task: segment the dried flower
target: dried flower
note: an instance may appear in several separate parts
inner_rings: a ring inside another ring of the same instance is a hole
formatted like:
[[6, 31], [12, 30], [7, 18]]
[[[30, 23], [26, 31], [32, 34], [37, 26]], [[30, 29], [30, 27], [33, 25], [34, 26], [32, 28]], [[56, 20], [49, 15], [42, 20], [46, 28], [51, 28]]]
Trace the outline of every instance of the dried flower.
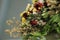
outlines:
[[17, 19], [16, 22], [17, 25], [20, 23]]
[[10, 30], [8, 29], [6, 29], [5, 32], [10, 33]]
[[14, 22], [12, 20], [8, 20], [5, 22], [9, 25], [10, 25]]

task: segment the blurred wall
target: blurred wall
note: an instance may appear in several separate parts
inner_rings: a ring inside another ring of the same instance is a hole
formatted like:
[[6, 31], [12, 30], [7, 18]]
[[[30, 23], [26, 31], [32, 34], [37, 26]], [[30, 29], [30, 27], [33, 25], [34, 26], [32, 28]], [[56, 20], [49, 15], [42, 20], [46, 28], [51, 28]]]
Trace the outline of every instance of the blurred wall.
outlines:
[[19, 39], [12, 39], [7, 35], [5, 34], [4, 30], [9, 27], [6, 25], [6, 20], [7, 20], [13, 17], [17, 17], [18, 20], [20, 18], [19, 14], [20, 16], [20, 13], [24, 11], [26, 7], [27, 3], [31, 3], [31, 0], [0, 0], [0, 4], [1, 2], [0, 7], [0, 40], [21, 40]]

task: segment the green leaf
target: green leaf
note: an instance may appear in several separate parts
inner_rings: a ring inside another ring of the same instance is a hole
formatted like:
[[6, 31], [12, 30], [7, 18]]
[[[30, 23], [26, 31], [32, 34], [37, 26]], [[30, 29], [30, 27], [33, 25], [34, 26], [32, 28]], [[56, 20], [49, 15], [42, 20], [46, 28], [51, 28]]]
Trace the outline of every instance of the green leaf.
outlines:
[[58, 15], [60, 14], [55, 14], [57, 15], [53, 15], [50, 21], [50, 22], [54, 23], [55, 22], [59, 22], [60, 20], [59, 16]]
[[42, 38], [39, 40], [46, 40], [46, 39], [43, 35]]
[[32, 39], [30, 40], [38, 40], [37, 37], [33, 36], [29, 37]]
[[60, 22], [58, 22], [59, 27], [60, 26]]
[[48, 12], [42, 14], [43, 18], [47, 18], [48, 16]]
[[60, 27], [56, 27], [56, 30], [59, 34], [60, 32]]
[[34, 36], [38, 36], [37, 37], [41, 36], [41, 33], [39, 32], [30, 33]]
[[47, 35], [50, 30], [51, 26], [48, 24], [46, 24], [42, 30], [41, 34], [43, 35]]
[[31, 37], [33, 36], [30, 34], [28, 34], [24, 36], [23, 37], [24, 40], [28, 40], [30, 36]]

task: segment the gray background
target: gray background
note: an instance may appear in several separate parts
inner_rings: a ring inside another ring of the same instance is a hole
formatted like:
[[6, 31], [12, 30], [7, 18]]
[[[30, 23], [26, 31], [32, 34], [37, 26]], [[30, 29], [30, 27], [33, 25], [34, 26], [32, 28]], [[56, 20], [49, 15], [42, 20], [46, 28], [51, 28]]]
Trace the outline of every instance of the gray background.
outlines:
[[25, 10], [27, 3], [31, 3], [31, 0], [0, 0], [0, 40], [21, 40], [19, 39], [14, 39], [9, 37], [9, 35], [6, 35], [4, 31], [7, 27], [8, 29], [8, 26], [6, 24], [6, 20], [11, 19], [13, 17], [17, 17], [18, 20], [20, 17], [20, 13]]

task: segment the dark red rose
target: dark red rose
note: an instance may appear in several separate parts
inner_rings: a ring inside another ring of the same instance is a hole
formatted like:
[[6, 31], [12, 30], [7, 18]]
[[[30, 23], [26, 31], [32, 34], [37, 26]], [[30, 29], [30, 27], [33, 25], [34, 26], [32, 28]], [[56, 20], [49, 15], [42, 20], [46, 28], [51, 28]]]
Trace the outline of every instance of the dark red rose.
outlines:
[[38, 11], [40, 6], [41, 9], [43, 6], [43, 4], [39, 2], [36, 2], [34, 5], [34, 6]]
[[25, 18], [29, 17], [28, 16], [27, 13], [24, 13], [23, 16]]
[[30, 24], [33, 25], [37, 25], [37, 20], [34, 20], [30, 21]]

